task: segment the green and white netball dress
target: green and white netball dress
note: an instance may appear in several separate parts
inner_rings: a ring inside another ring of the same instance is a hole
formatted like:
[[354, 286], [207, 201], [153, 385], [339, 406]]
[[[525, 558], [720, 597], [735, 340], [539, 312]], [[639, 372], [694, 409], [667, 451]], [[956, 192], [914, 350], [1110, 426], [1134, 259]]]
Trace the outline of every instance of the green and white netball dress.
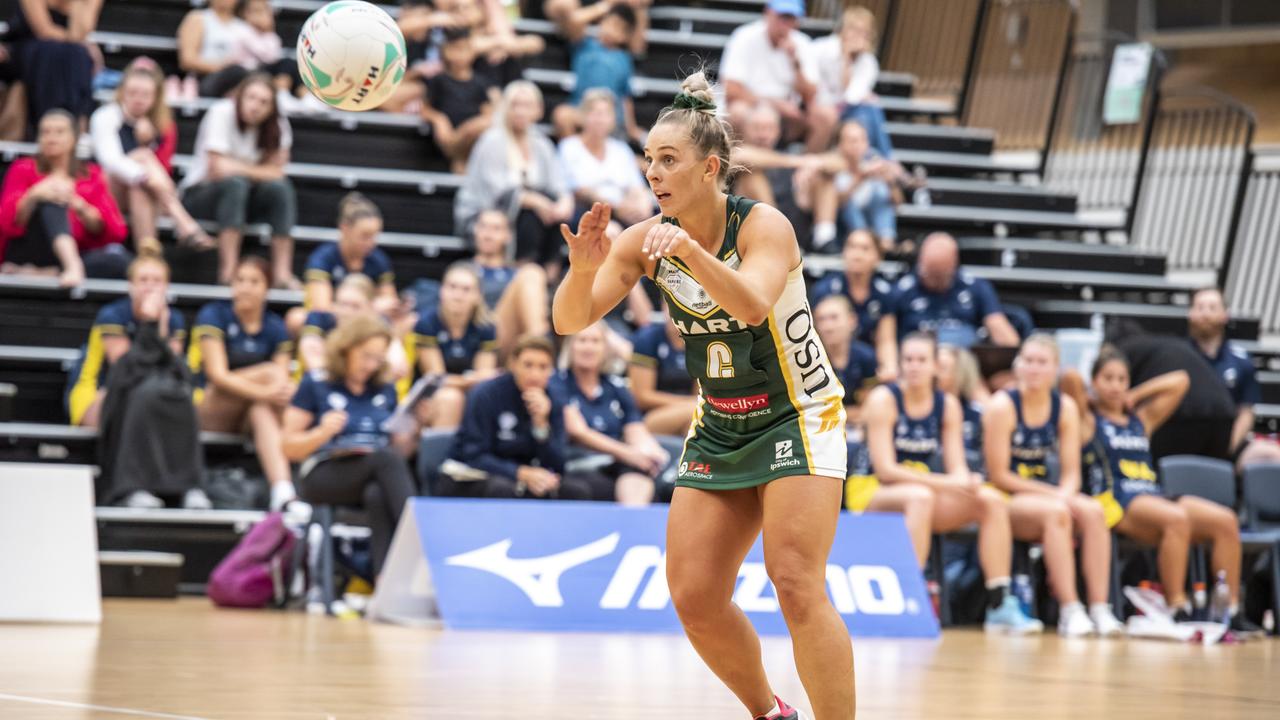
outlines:
[[[668, 300], [671, 318], [686, 342], [686, 362], [690, 375], [699, 382], [700, 390], [694, 418], [684, 446], [676, 484], [710, 490], [747, 488], [785, 476], [814, 475], [845, 479], [847, 461], [843, 388], [815, 331], [801, 266], [790, 271], [782, 294], [764, 323], [752, 327], [732, 317], [714, 302], [680, 259], [667, 257], [656, 262], [653, 278]], [[740, 265], [736, 236], [755, 202], [731, 195], [727, 199], [727, 224], [718, 259], [734, 270]], [[661, 221], [677, 224], [671, 217]]]

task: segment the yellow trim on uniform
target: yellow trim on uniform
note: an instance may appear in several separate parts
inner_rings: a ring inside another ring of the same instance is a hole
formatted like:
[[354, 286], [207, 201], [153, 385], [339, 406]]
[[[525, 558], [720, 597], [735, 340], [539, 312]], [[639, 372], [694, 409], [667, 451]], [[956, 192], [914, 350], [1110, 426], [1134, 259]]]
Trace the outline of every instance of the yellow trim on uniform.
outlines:
[[408, 373], [396, 382], [395, 387], [398, 401], [403, 402], [411, 389], [419, 370], [415, 347], [416, 333], [407, 333], [401, 340], [406, 356], [406, 361], [409, 367]]
[[633, 364], [648, 368], [658, 368], [658, 359], [639, 353], [634, 352], [629, 360], [629, 364]]
[[795, 393], [790, 372], [791, 366], [786, 356], [784, 343], [778, 329], [774, 310], [770, 309], [766, 322], [770, 331], [789, 399], [797, 413], [797, 421], [806, 457], [809, 474], [815, 474], [812, 452], [805, 421], [805, 413]]
[[844, 491], [845, 508], [851, 512], [862, 512], [866, 510], [880, 486], [878, 479], [875, 475], [850, 475], [846, 481]]
[[377, 282], [378, 285], [394, 285], [395, 276], [394, 271], [388, 271], [380, 275]]
[[330, 273], [321, 269], [314, 268], [304, 271], [304, 278], [305, 282], [330, 282], [331, 277]]
[[1108, 528], [1113, 528], [1122, 520], [1125, 513], [1123, 508], [1115, 498], [1111, 490], [1107, 490], [1093, 498], [1102, 506], [1104, 513], [1104, 517]]
[[87, 344], [84, 358], [81, 365], [79, 374], [68, 398], [68, 411], [72, 425], [79, 425], [96, 398], [98, 390], [98, 381], [105, 357], [102, 341], [104, 327], [118, 328], [123, 335], [123, 327], [118, 325], [101, 325], [92, 327]]

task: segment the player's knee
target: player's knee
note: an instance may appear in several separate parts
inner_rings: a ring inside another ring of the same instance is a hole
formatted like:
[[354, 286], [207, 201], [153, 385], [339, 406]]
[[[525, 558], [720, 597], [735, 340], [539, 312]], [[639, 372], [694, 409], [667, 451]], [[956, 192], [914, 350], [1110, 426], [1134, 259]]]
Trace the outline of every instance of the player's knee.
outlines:
[[935, 494], [931, 489], [925, 486], [912, 484], [903, 488], [905, 494], [904, 507], [904, 514], [909, 515], [927, 517], [931, 516], [935, 505]]
[[1171, 536], [1176, 538], [1189, 540], [1191, 533], [1191, 522], [1188, 514], [1181, 506], [1176, 506], [1166, 519], [1163, 525], [1162, 531], [1163, 535], [1167, 537]]
[[772, 562], [766, 556], [766, 570], [774, 586], [781, 610], [790, 621], [803, 621], [816, 605], [826, 601], [825, 576], [820, 565], [816, 570], [814, 564], [793, 553], [786, 553], [780, 558], [775, 557]]
[[693, 634], [714, 625], [715, 621], [730, 603], [731, 591], [729, 595], [715, 591], [696, 573], [687, 571], [674, 573], [668, 564], [668, 584], [673, 605], [686, 631]]

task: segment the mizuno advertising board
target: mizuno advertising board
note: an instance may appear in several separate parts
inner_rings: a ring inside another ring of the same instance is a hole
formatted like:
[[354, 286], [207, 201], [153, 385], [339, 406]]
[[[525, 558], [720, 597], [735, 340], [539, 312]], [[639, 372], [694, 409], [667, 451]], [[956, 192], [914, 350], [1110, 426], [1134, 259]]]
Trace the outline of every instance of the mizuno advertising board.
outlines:
[[[637, 509], [603, 503], [440, 499], [413, 499], [404, 518], [416, 526], [429, 567], [437, 607], [445, 625], [452, 628], [496, 629], [681, 632], [665, 578], [666, 506]], [[901, 516], [886, 514], [841, 515], [825, 573], [829, 595], [853, 636], [935, 637], [939, 631]], [[758, 540], [740, 569], [733, 599], [763, 634], [785, 634], [786, 627], [764, 564], [762, 543]]]

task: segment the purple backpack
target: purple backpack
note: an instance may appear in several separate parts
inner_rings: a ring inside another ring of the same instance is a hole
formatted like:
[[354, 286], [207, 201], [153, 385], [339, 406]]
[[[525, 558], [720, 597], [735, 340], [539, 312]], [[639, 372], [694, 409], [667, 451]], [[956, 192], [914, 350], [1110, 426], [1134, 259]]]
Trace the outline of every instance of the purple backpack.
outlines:
[[283, 605], [287, 598], [288, 582], [293, 563], [293, 552], [298, 538], [284, 525], [282, 513], [272, 512], [260, 521], [212, 571], [206, 593], [215, 604], [226, 607], [260, 608], [272, 603]]

